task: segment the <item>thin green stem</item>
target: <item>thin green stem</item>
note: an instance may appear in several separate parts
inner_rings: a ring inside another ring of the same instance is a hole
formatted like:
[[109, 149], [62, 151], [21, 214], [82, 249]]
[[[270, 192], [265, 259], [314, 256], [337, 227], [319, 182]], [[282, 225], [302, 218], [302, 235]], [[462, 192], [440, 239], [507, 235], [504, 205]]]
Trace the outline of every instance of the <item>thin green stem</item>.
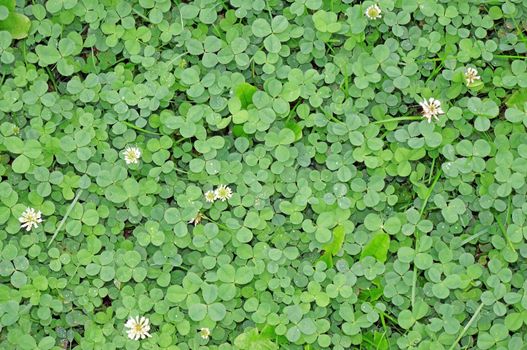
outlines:
[[270, 22], [272, 22], [273, 18], [272, 12], [268, 1], [266, 1], [266, 7], [270, 17]]
[[514, 58], [523, 59], [527, 59], [527, 56], [513, 55], [493, 55], [493, 57], [498, 58]]
[[453, 350], [458, 343], [470, 327], [477, 317], [481, 311], [484, 305], [485, 304], [481, 303], [474, 313], [470, 320], [468, 322], [462, 330], [458, 337], [457, 338], [454, 342], [449, 349], [449, 350]]
[[488, 229], [486, 228], [470, 236], [464, 240], [460, 243], [458, 248], [462, 247], [465, 244], [482, 235], [488, 231]]
[[387, 327], [384, 314], [383, 312], [379, 312], [381, 323], [383, 327], [385, 330], [386, 331], [387, 331]]
[[336, 118], [331, 114], [325, 113], [325, 116], [329, 119], [337, 123], [344, 124], [344, 125], [346, 124], [342, 121]]
[[91, 49], [92, 62], [93, 70], [94, 74], [96, 71], [95, 61], [95, 57], [93, 47]]
[[218, 29], [218, 27], [214, 24], [212, 24], [213, 31], [223, 40], [225, 40], [225, 36], [223, 32]]
[[336, 54], [333, 48], [329, 43], [330, 42], [326, 42], [326, 44], [329, 49], [332, 53], [334, 55]]
[[286, 120], [286, 124], [287, 123], [296, 110], [298, 106], [301, 102], [301, 100], [298, 100], [297, 102], [291, 111], [290, 111]]
[[388, 119], [380, 120], [375, 121], [370, 124], [372, 124], [376, 125], [377, 124], [381, 124], [391, 122], [403, 121], [412, 120], [421, 120], [424, 118], [420, 116], [404, 116], [402, 117], [397, 117]]
[[52, 243], [55, 239], [71, 212], [75, 204], [76, 204], [80, 197], [83, 191], [82, 189], [79, 189], [75, 197], [68, 208], [63, 218], [56, 229], [49, 243], [48, 244], [48, 248]]
[[45, 68], [48, 75], [56, 92], [59, 93], [58, 86], [54, 75], [50, 68], [48, 66]]
[[182, 142], [187, 139], [189, 139], [184, 137], [182, 138], [181, 138], [175, 141], [174, 144], [178, 144]]
[[505, 224], [508, 225], [510, 224], [512, 214], [511, 207], [512, 196], [509, 196], [508, 201], [507, 211], [506, 216], [506, 220]]
[[444, 60], [441, 58], [427, 58], [429, 59], [416, 60], [416, 63], [433, 62], [442, 61]]
[[382, 316], [386, 318], [395, 324], [398, 324], [398, 321], [393, 317], [386, 313], [381, 311], [376, 308], [375, 308], [377, 312], [379, 312]]
[[431, 75], [427, 78], [426, 83], [427, 83], [433, 78], [437, 75], [443, 66], [444, 65], [444, 61], [441, 61], [441, 62], [434, 70]]
[[344, 79], [345, 93], [346, 97], [349, 97], [349, 78], [347, 72], [347, 67], [346, 63], [343, 67], [344, 71]]
[[140, 131], [147, 134], [153, 135], [157, 135], [161, 136], [162, 134], [147, 130], [141, 128], [136, 126], [133, 124], [129, 122], [125, 121], [119, 121], [126, 125], [138, 131]]
[[72, 281], [76, 274], [80, 265], [79, 263], [77, 266], [76, 264], [76, 268], [72, 275], [68, 281], [68, 284]]
[[133, 12], [137, 14], [140, 17], [146, 21], [150, 23], [152, 22], [145, 16], [137, 10], [134, 8], [132, 8]]
[[27, 53], [26, 42], [24, 39], [23, 44], [23, 48], [22, 52], [24, 60], [24, 61], [27, 65]]
[[431, 186], [430, 186], [425, 198], [421, 207], [420, 214], [420, 218], [421, 218], [423, 214], [426, 207], [428, 201], [433, 191], [435, 186], [437, 183], [439, 179], [442, 174], [442, 169], [440, 169], [436, 175], [433, 182]]
[[[419, 217], [421, 219], [425, 210], [426, 206], [437, 183], [439, 179], [442, 174], [442, 168], [437, 173], [432, 184], [431, 184], [421, 206]], [[411, 296], [411, 300], [412, 310], [414, 309], [415, 303], [416, 292], [417, 276], [417, 268], [414, 262], [413, 272], [412, 285]], [[418, 248], [419, 240], [419, 232], [420, 231], [416, 230], [415, 235], [416, 236], [415, 243], [415, 250], [419, 249]]]
[[513, 15], [511, 18], [516, 29], [518, 36], [522, 37], [521, 38], [520, 40], [524, 42], [526, 41], [524, 34], [523, 36], [523, 31], [521, 31], [518, 25], [518, 24], [515, 19]]
[[430, 182], [431, 182], [434, 169], [435, 165], [436, 158], [432, 158], [431, 171], [429, 175], [427, 183], [430, 184]]
[[230, 232], [231, 232], [231, 229], [224, 225], [212, 219], [204, 214], [202, 214], [203, 218], [207, 219], [209, 221], [214, 223], [221, 228]]
[[178, 168], [174, 167], [174, 170], [185, 174], [188, 174], [188, 172]]
[[[414, 310], [416, 293], [417, 275], [417, 269], [415, 264], [414, 262], [413, 272], [412, 283], [411, 298], [411, 302], [412, 310]], [[416, 240], [416, 249], [417, 247], [417, 238]]]
[[496, 219], [498, 226], [504, 237], [507, 243], [512, 250], [515, 251], [515, 249], [510, 239], [504, 226], [496, 213], [492, 213], [494, 214], [495, 221]]
[[365, 337], [363, 337], [362, 340], [367, 343], [373, 346], [377, 345], [376, 344], [372, 342], [372, 341]]
[[184, 52], [184, 53], [178, 55], [173, 58], [171, 58], [173, 59], [169, 61], [168, 64], [172, 64], [173, 62], [179, 58], [180, 58], [188, 54], [188, 52]]

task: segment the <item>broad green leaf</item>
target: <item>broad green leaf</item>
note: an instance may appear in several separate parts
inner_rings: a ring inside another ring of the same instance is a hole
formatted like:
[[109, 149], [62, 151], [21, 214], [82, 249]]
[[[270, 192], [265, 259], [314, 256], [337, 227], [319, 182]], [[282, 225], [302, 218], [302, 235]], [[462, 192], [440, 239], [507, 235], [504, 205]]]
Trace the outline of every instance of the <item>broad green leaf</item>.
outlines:
[[252, 98], [254, 94], [257, 90], [256, 87], [255, 87], [250, 84], [244, 82], [244, 83], [239, 84], [234, 90], [235, 96], [237, 96], [241, 102], [241, 106], [243, 109], [247, 109], [247, 107], [253, 103]]
[[389, 235], [381, 231], [379, 231], [373, 236], [366, 246], [364, 246], [361, 255], [361, 261], [365, 256], [370, 256], [374, 257], [381, 262], [385, 262], [387, 258], [387, 254], [389, 247], [390, 243], [390, 239]]
[[[27, 37], [31, 24], [30, 19], [26, 16], [20, 13], [15, 12], [16, 0], [0, 0], [0, 5], [7, 9], [7, 15], [4, 19], [0, 20], [0, 30], [6, 30], [11, 34], [14, 39], [22, 39]], [[5, 17], [5, 10], [4, 15]]]
[[243, 333], [239, 335], [235, 338], [234, 343], [235, 347], [240, 350], [276, 350], [280, 348], [276, 345], [268, 336], [259, 333], [257, 328], [250, 328]]

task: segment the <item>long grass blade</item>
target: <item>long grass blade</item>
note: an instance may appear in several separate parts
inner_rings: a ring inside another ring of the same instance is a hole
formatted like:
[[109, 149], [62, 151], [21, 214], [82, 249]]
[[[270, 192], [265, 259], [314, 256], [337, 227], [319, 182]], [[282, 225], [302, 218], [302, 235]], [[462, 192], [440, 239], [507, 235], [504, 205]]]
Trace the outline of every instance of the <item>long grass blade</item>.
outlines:
[[75, 197], [68, 208], [65, 215], [59, 224], [54, 233], [49, 243], [48, 244], [48, 248], [52, 243], [55, 239], [71, 212], [74, 206], [77, 202], [79, 198], [82, 193], [82, 189], [79, 189]]

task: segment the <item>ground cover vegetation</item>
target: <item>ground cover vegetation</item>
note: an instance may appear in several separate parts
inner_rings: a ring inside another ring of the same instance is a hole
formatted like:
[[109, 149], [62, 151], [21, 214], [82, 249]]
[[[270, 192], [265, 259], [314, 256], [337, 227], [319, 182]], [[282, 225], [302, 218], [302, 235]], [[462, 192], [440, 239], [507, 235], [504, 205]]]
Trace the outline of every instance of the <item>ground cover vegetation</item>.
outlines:
[[396, 0], [362, 1], [340, 0], [30, 0], [0, 0], [0, 348], [8, 350], [219, 349], [261, 350], [366, 349], [523, 349], [527, 347], [527, 205], [526, 201], [527, 147], [527, 0]]

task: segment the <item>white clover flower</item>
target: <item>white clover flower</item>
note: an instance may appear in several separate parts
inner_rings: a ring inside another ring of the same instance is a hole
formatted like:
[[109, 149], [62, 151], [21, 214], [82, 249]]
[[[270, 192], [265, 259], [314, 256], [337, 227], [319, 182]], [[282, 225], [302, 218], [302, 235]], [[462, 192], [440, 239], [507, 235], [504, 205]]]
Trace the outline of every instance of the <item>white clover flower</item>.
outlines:
[[125, 325], [125, 327], [129, 329], [126, 331], [130, 339], [135, 340], [143, 339], [147, 337], [151, 337], [149, 332], [150, 328], [149, 319], [143, 316], [142, 317], [137, 316], [129, 318]]
[[41, 217], [41, 211], [37, 211], [33, 208], [28, 207], [22, 214], [19, 218], [19, 222], [21, 223], [21, 228], [25, 228], [27, 230], [25, 231], [30, 231], [33, 227], [37, 228], [39, 223], [43, 221]]
[[429, 98], [428, 102], [426, 99], [422, 102], [419, 103], [423, 110], [422, 112], [423, 116], [423, 117], [427, 119], [429, 123], [431, 122], [432, 118], [439, 120], [438, 115], [443, 114], [444, 114], [444, 112], [441, 107], [441, 103], [440, 101], [433, 98]]
[[204, 339], [208, 339], [211, 333], [209, 328], [201, 328], [199, 331], [200, 336]]
[[203, 217], [204, 217], [202, 213], [200, 212], [198, 212], [196, 216], [187, 222], [190, 224], [193, 224], [195, 226], [200, 223]]
[[232, 192], [231, 188], [225, 185], [220, 185], [215, 191], [215, 199], [217, 199], [223, 201], [230, 199], [232, 196]]
[[210, 203], [214, 202], [216, 198], [215, 192], [211, 190], [209, 190], [204, 194], [205, 198], [206, 201]]
[[125, 161], [128, 164], [136, 164], [138, 163], [141, 156], [141, 152], [139, 148], [131, 146], [127, 146], [123, 153]]
[[375, 4], [368, 7], [365, 12], [366, 17], [367, 17], [371, 20], [373, 20], [381, 18], [381, 8], [376, 4]]
[[481, 79], [479, 75], [478, 76], [478, 72], [475, 68], [469, 67], [467, 68], [466, 69], [464, 75], [466, 80], [466, 84], [469, 85], [473, 84], [476, 81]]

